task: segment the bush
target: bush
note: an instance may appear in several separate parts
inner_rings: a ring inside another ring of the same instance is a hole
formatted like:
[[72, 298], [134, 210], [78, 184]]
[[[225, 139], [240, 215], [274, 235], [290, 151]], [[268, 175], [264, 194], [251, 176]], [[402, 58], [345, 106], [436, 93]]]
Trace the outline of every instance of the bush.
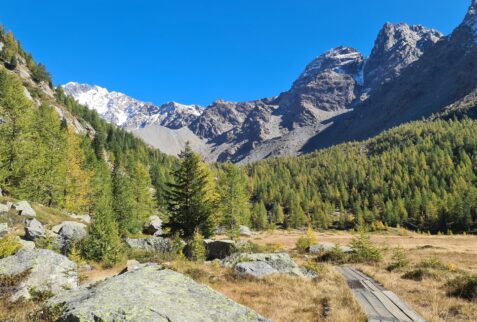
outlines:
[[283, 246], [281, 244], [273, 243], [269, 243], [265, 245], [260, 245], [250, 241], [246, 241], [238, 243], [237, 244], [237, 251], [240, 253], [274, 253], [279, 252], [283, 250]]
[[21, 244], [17, 241], [16, 236], [10, 234], [0, 239], [0, 259], [3, 258], [10, 256], [14, 254], [19, 250], [21, 249]]
[[418, 266], [421, 268], [426, 268], [442, 270], [446, 269], [446, 267], [439, 259], [434, 257], [432, 257], [422, 260]]
[[448, 289], [447, 295], [450, 296], [462, 298], [471, 301], [477, 301], [477, 275], [467, 275], [465, 276], [458, 277], [450, 281], [446, 285]]
[[403, 249], [399, 247], [395, 249], [394, 250], [393, 255], [392, 260], [393, 258], [393, 262], [387, 267], [387, 270], [391, 272], [392, 271], [396, 269], [400, 269], [408, 267], [410, 263]]
[[318, 255], [317, 260], [323, 262], [328, 262], [336, 264], [342, 264], [349, 263], [351, 260], [351, 255], [343, 252], [338, 245], [335, 245], [330, 251], [322, 252]]
[[378, 262], [382, 260], [382, 256], [381, 252], [371, 241], [368, 234], [364, 230], [360, 230], [359, 234], [354, 237], [350, 245], [354, 252], [352, 256], [354, 261], [362, 263], [365, 262], [369, 263], [372, 262]]
[[190, 241], [188, 245], [189, 251], [189, 258], [193, 261], [204, 261], [206, 256], [205, 257], [206, 251], [202, 235], [197, 231], [196, 231], [193, 236], [192, 240]]
[[296, 249], [301, 253], [305, 253], [308, 248], [313, 245], [317, 243], [316, 236], [315, 238], [314, 233], [311, 227], [309, 227], [306, 232], [306, 234], [302, 236], [297, 240], [296, 245]]
[[425, 278], [437, 278], [437, 274], [425, 268], [418, 268], [408, 272], [401, 276], [401, 278], [406, 279], [417, 281], [421, 281]]

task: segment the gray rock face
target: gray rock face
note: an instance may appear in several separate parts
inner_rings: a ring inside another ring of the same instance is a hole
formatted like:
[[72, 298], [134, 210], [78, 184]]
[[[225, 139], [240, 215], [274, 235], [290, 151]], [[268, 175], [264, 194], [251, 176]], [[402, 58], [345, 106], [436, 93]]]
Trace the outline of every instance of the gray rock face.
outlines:
[[31, 297], [30, 290], [51, 292], [54, 294], [58, 294], [66, 290], [76, 288], [78, 284], [77, 268], [75, 263], [71, 261], [66, 257], [48, 250], [40, 249], [27, 250], [23, 249], [18, 252], [14, 255], [0, 260], [0, 276], [14, 276], [28, 271], [30, 272], [17, 288], [13, 292], [12, 301], [16, 301], [22, 297], [27, 299]]
[[236, 303], [206, 286], [198, 284], [188, 277], [170, 270], [161, 270], [159, 266], [151, 264], [106, 280], [90, 288], [82, 287], [53, 298], [48, 302], [50, 306], [61, 305], [65, 309], [59, 321], [82, 321], [87, 322], [102, 321], [106, 322], [119, 321], [155, 322], [186, 321], [190, 322], [209, 321], [267, 321], [250, 309]]
[[259, 278], [273, 274], [279, 273], [278, 271], [265, 262], [259, 261], [253, 261], [251, 262], [243, 262], [239, 263], [235, 266], [234, 270], [237, 275], [244, 276], [248, 276], [256, 278]]
[[171, 241], [167, 239], [160, 237], [152, 237], [148, 238], [126, 238], [125, 241], [130, 248], [143, 250], [147, 252], [167, 253], [173, 251], [173, 245]]
[[77, 219], [83, 221], [83, 222], [88, 224], [91, 223], [91, 216], [87, 214], [85, 215], [79, 215], [75, 214], [71, 213], [73, 214], [69, 214], [67, 215], [73, 219]]
[[60, 224], [53, 227], [52, 231], [56, 240], [57, 245], [62, 252], [66, 254], [72, 244], [73, 243], [78, 242], [85, 238], [87, 234], [87, 226], [81, 223], [68, 221], [65, 221]]
[[234, 267], [240, 263], [249, 262], [263, 262], [267, 264], [274, 269], [279, 273], [294, 274], [292, 275], [302, 276], [304, 275], [302, 271], [298, 266], [291, 258], [287, 253], [272, 253], [268, 254], [264, 253], [251, 254], [243, 253], [241, 254], [235, 254], [226, 258], [221, 262], [223, 266], [228, 267]]
[[36, 248], [36, 244], [32, 241], [28, 241], [20, 238], [21, 237], [17, 237], [17, 241], [21, 244], [21, 249], [30, 250], [34, 249]]
[[234, 241], [230, 240], [204, 240], [206, 250], [206, 254], [207, 260], [222, 259], [226, 258], [228, 256], [232, 255], [237, 249]]
[[0, 238], [6, 236], [10, 231], [9, 226], [8, 228], [8, 224], [4, 223], [0, 223]]
[[246, 226], [240, 225], [239, 228], [239, 234], [242, 236], [251, 236], [252, 234], [251, 229]]
[[156, 215], [152, 216], [150, 216], [143, 229], [143, 232], [146, 234], [153, 235], [157, 236], [162, 234], [162, 220]]
[[37, 238], [45, 236], [45, 230], [43, 226], [38, 220], [34, 219], [30, 219], [26, 221], [25, 228], [25, 239], [29, 240], [30, 241], [35, 241]]
[[19, 215], [24, 216], [36, 217], [36, 213], [29, 203], [26, 201], [21, 201], [17, 203], [13, 205], [13, 206], [17, 211]]

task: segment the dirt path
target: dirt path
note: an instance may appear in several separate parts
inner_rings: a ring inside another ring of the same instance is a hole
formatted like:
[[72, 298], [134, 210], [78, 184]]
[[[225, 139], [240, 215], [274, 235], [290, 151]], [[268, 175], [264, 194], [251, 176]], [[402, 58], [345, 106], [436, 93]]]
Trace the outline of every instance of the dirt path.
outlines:
[[356, 299], [367, 315], [369, 322], [389, 321], [390, 322], [424, 322], [426, 321], [392, 292], [386, 289], [373, 279], [354, 268], [350, 267], [338, 267], [337, 270], [342, 274], [353, 293]]

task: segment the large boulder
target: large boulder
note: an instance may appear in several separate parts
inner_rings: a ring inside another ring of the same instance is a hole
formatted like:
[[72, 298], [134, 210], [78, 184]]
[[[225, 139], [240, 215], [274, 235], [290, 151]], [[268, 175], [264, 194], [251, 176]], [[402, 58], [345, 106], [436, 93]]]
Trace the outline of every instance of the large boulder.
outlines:
[[0, 204], [0, 214], [8, 213], [10, 210], [12, 206], [11, 202], [6, 204]]
[[267, 321], [252, 310], [235, 302], [205, 285], [198, 284], [188, 277], [170, 270], [162, 270], [158, 265], [150, 264], [103, 281], [93, 286], [79, 288], [55, 297], [49, 300], [47, 305], [64, 309], [58, 321], [74, 321], [91, 322], [98, 321], [109, 322], [116, 321], [147, 322], [152, 321], [156, 322], [185, 321], [191, 322], [208, 321]]
[[237, 275], [243, 276], [247, 276], [257, 278], [259, 278], [273, 274], [280, 273], [271, 266], [265, 262], [259, 261], [253, 261], [251, 262], [243, 262], [236, 264], [234, 269]]
[[242, 236], [251, 236], [252, 234], [251, 229], [246, 226], [240, 225], [239, 228], [239, 235]]
[[7, 223], [0, 223], [0, 238], [5, 236], [9, 234], [10, 230]]
[[162, 220], [156, 215], [149, 217], [143, 228], [143, 232], [146, 234], [157, 236], [162, 234]]
[[35, 211], [27, 201], [21, 201], [13, 205], [14, 209], [17, 211], [18, 215], [24, 216], [35, 217], [36, 217], [36, 213]]
[[230, 240], [215, 240], [205, 239], [204, 242], [206, 250], [206, 254], [207, 260], [223, 259], [231, 255], [237, 251], [237, 248], [234, 241]]
[[164, 238], [155, 236], [148, 238], [126, 238], [125, 241], [127, 245], [131, 248], [136, 249], [143, 250], [147, 252], [168, 253], [174, 251], [174, 246], [171, 240]]
[[35, 242], [31, 241], [24, 240], [17, 236], [17, 240], [20, 245], [21, 245], [21, 249], [31, 250], [36, 248], [36, 246]]
[[264, 262], [280, 273], [291, 274], [299, 276], [304, 276], [303, 271], [299, 267], [287, 253], [258, 253], [256, 254], [240, 253], [228, 257], [222, 261], [222, 265], [226, 267], [235, 267], [237, 264], [247, 262]]
[[65, 221], [58, 225], [52, 228], [53, 232], [57, 234], [64, 240], [69, 242], [72, 241], [78, 242], [85, 238], [87, 234], [87, 226], [81, 223], [70, 221]]
[[49, 250], [41, 249], [34, 249], [32, 250], [22, 249], [14, 255], [0, 260], [0, 277], [10, 277], [24, 275], [22, 281], [11, 290], [12, 294], [11, 301], [16, 301], [22, 298], [28, 299], [31, 298], [30, 291], [41, 292], [49, 292], [53, 294], [58, 294], [67, 290], [76, 288], [78, 284], [77, 268], [75, 263], [71, 261], [66, 257]]
[[45, 229], [41, 223], [37, 220], [33, 218], [34, 219], [30, 219], [26, 220], [25, 227], [24, 226], [25, 232], [25, 239], [30, 241], [34, 241], [38, 238], [46, 236], [45, 235]]

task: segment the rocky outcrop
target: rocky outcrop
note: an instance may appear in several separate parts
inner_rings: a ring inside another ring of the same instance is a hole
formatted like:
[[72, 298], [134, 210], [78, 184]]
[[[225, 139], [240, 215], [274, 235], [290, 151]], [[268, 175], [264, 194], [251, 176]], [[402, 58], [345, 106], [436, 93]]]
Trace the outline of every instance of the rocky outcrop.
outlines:
[[252, 235], [251, 229], [246, 226], [242, 225], [240, 225], [239, 228], [239, 234], [240, 236], [244, 236], [248, 237]]
[[250, 262], [242, 262], [235, 265], [234, 270], [237, 275], [245, 277], [246, 276], [250, 277], [259, 278], [270, 275], [280, 273], [271, 266], [265, 262], [259, 261], [252, 261]]
[[51, 231], [55, 234], [57, 244], [62, 253], [67, 253], [67, 252], [72, 244], [79, 242], [84, 239], [87, 235], [87, 226], [81, 223], [70, 221], [65, 221], [60, 224], [53, 227]]
[[237, 248], [234, 241], [230, 240], [212, 240], [206, 239], [204, 241], [206, 252], [206, 256], [207, 260], [223, 259], [231, 255], [237, 251]]
[[188, 277], [170, 270], [162, 270], [159, 266], [151, 264], [106, 280], [89, 287], [82, 287], [53, 298], [47, 303], [51, 307], [60, 307], [64, 309], [59, 321], [82, 321], [87, 322], [102, 321], [106, 322], [119, 321], [155, 322], [186, 321], [267, 321], [250, 309], [236, 303], [206, 286], [198, 284]]
[[77, 268], [75, 263], [71, 261], [66, 257], [48, 250], [42, 249], [34, 249], [32, 250], [22, 249], [14, 255], [0, 260], [0, 277], [11, 277], [25, 274], [19, 285], [12, 290], [12, 301], [16, 301], [22, 298], [29, 299], [31, 296], [30, 291], [41, 292], [49, 292], [53, 294], [58, 294], [66, 290], [76, 288], [78, 284]]
[[26, 220], [25, 227], [25, 239], [31, 241], [35, 241], [37, 238], [46, 236], [45, 235], [45, 229], [41, 223], [38, 220], [34, 219], [28, 219], [30, 220]]
[[162, 220], [156, 215], [149, 217], [143, 228], [143, 233], [157, 236], [162, 234]]
[[172, 242], [168, 239], [160, 237], [154, 236], [156, 237], [144, 238], [126, 238], [125, 241], [127, 245], [131, 248], [141, 250], [148, 252], [163, 253], [168, 253], [174, 251], [174, 247]]
[[291, 274], [299, 276], [304, 276], [303, 272], [287, 253], [260, 253], [254, 254], [242, 253], [230, 256], [221, 261], [222, 265], [226, 267], [230, 267], [234, 268], [237, 264], [247, 262], [263, 262], [267, 264], [274, 269], [279, 273]]
[[9, 234], [10, 230], [7, 223], [0, 223], [0, 238], [5, 236]]
[[342, 246], [331, 243], [320, 243], [313, 245], [308, 248], [307, 251], [312, 254], [316, 254], [324, 252], [329, 252], [336, 248], [340, 251], [344, 253], [349, 253], [353, 252], [352, 248], [351, 248], [347, 246]]
[[17, 214], [23, 216], [36, 217], [36, 213], [35, 211], [27, 201], [21, 201], [13, 205], [13, 208], [19, 213]]

